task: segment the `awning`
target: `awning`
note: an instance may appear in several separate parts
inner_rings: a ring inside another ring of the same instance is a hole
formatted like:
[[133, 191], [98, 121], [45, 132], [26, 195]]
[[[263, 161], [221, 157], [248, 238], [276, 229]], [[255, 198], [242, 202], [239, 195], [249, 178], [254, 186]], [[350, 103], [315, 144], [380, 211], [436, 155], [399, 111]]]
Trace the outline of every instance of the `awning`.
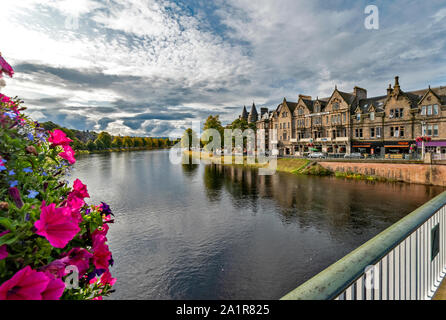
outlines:
[[[446, 141], [433, 141], [429, 142], [425, 142], [424, 145], [428, 147], [446, 147]], [[417, 147], [421, 147], [422, 146], [422, 142], [417, 142]]]
[[372, 146], [369, 144], [367, 145], [353, 145], [354, 148], [369, 148]]
[[383, 147], [388, 148], [409, 148], [409, 145], [386, 145]]

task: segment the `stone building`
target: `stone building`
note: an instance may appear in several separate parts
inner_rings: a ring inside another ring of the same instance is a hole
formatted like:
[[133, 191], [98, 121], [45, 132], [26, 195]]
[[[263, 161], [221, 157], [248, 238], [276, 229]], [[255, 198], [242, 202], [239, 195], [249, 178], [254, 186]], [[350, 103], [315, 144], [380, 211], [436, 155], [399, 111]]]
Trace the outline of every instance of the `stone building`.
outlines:
[[[426, 150], [446, 159], [446, 87], [430, 88], [407, 92], [402, 90], [399, 81], [399, 77], [395, 77], [394, 85], [389, 85], [385, 95], [373, 97], [368, 97], [367, 90], [359, 87], [354, 87], [352, 92], [341, 91], [336, 87], [330, 97], [312, 99], [311, 96], [299, 95], [297, 102], [290, 102], [285, 99], [272, 112], [262, 111], [262, 116], [257, 121], [257, 128], [268, 128], [277, 130], [277, 137], [269, 137], [271, 142], [276, 142], [280, 155], [304, 155], [310, 152], [319, 151], [334, 155], [341, 155], [356, 152], [369, 155], [402, 154], [413, 153], [421, 146], [415, 141], [418, 136], [429, 136], [433, 141], [426, 143]], [[252, 110], [248, 117], [253, 122]]]

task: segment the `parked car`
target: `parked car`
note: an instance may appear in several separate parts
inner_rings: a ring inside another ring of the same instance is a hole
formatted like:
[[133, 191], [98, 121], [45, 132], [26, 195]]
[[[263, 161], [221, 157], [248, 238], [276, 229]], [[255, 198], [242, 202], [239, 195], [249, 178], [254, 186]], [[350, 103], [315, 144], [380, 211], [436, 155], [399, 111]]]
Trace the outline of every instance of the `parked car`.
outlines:
[[309, 154], [308, 157], [309, 158], [323, 158], [325, 157], [324, 153], [320, 152], [313, 152]]
[[351, 153], [350, 154], [346, 154], [345, 153], [344, 158], [356, 159], [358, 159], [362, 158], [362, 157], [361, 153]]

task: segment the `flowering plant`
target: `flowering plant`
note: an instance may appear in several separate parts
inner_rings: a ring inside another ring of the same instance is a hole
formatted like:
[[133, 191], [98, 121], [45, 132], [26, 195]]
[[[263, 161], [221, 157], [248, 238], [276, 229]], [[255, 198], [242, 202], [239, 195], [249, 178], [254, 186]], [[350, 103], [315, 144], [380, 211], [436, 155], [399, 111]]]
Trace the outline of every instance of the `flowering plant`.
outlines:
[[425, 142], [430, 142], [432, 140], [431, 137], [427, 136], [421, 136], [423, 137], [418, 137], [416, 138], [416, 142], [419, 142], [420, 143], [424, 141]]
[[71, 187], [64, 177], [76, 161], [74, 152], [70, 145], [71, 140], [60, 129], [49, 132], [23, 114], [22, 101], [0, 94], [0, 300], [17, 299], [76, 299], [99, 299], [110, 294], [115, 281], [109, 270], [113, 263], [112, 255], [107, 244], [107, 232], [112, 221], [112, 213], [108, 205], [103, 203], [97, 206], [88, 204], [85, 199], [90, 197], [87, 188], [78, 178]]

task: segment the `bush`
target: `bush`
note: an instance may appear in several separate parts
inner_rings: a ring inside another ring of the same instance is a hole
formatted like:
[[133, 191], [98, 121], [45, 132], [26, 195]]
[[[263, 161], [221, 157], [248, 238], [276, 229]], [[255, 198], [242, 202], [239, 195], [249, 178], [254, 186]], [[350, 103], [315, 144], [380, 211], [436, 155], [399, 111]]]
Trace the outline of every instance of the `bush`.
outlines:
[[99, 299], [110, 294], [115, 281], [110, 274], [109, 267], [113, 265], [112, 255], [108, 248], [106, 235], [112, 220], [109, 205], [102, 203], [98, 206], [86, 204], [85, 198], [89, 198], [87, 187], [77, 179], [71, 188], [63, 177], [70, 171], [70, 165], [75, 163], [74, 152], [70, 146], [71, 141], [62, 130], [47, 131], [38, 124], [21, 113], [25, 108], [21, 107], [21, 101], [0, 94], [0, 300], [33, 299]]

